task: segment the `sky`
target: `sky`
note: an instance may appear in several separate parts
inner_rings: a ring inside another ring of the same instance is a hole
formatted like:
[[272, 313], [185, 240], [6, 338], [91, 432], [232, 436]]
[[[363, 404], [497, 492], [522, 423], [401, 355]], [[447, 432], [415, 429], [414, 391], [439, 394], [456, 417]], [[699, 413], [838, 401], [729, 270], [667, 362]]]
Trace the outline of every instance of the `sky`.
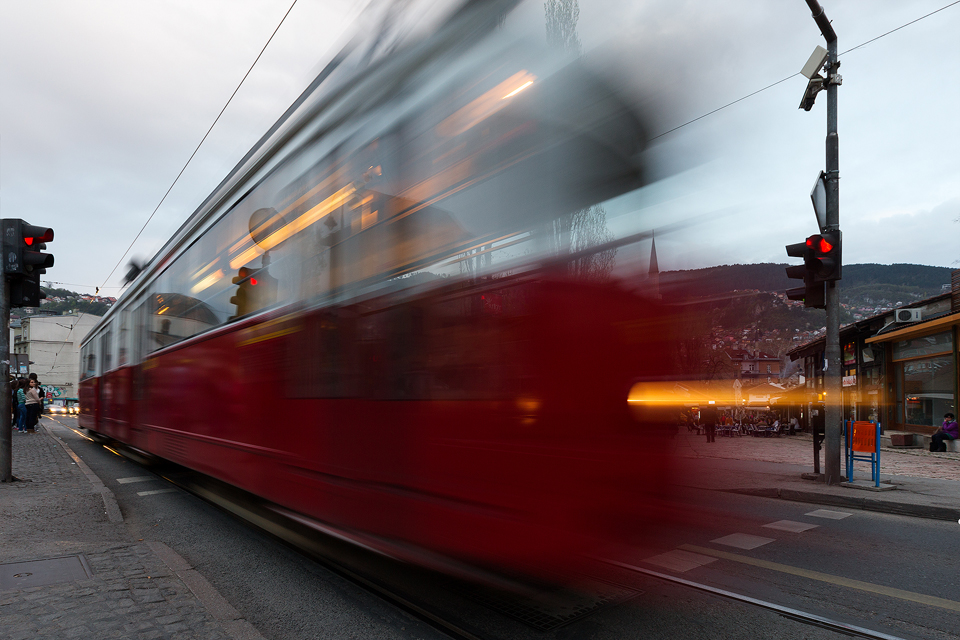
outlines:
[[[51, 284], [82, 292], [116, 296], [129, 258], [150, 259], [354, 32], [362, 3], [349, 0], [299, 0], [161, 207], [157, 206], [291, 5], [292, 0], [125, 1], [121, 0], [0, 0], [0, 216], [55, 228], [55, 265], [45, 276]], [[688, 269], [723, 264], [788, 261], [783, 247], [818, 231], [808, 193], [825, 161], [826, 93], [809, 113], [797, 108], [807, 81], [797, 74], [817, 45], [826, 46], [804, 1], [580, 0], [579, 34], [586, 63], [616, 77], [642, 110], [653, 140], [648, 151], [658, 179], [648, 186], [604, 204], [610, 229], [617, 235], [672, 226], [680, 229], [656, 234], [660, 270]], [[949, 4], [954, 0], [823, 0], [838, 36], [843, 84], [839, 89], [840, 213], [845, 263], [908, 263], [960, 268], [960, 81], [960, 3], [848, 53], [844, 52]], [[543, 2], [526, 0], [509, 19], [509, 27], [528, 29], [531, 38], [544, 38]], [[784, 82], [669, 133], [659, 135], [785, 78]], [[123, 254], [156, 208], [156, 213], [125, 259]]]

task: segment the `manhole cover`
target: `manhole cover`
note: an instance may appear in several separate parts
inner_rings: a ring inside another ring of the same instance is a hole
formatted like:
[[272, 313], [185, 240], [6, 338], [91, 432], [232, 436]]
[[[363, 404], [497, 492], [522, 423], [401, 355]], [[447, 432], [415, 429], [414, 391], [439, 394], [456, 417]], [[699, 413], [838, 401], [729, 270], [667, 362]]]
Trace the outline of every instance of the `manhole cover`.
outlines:
[[536, 599], [479, 588], [468, 588], [463, 592], [467, 597], [487, 607], [517, 620], [540, 631], [551, 631], [590, 615], [607, 606], [619, 604], [639, 595], [641, 591], [634, 590], [607, 585], [594, 585], [589, 594], [569, 592], [553, 592]]
[[70, 556], [40, 560], [0, 564], [0, 590], [15, 589], [28, 587], [41, 586], [84, 579], [92, 577], [92, 572], [85, 558], [81, 555]]

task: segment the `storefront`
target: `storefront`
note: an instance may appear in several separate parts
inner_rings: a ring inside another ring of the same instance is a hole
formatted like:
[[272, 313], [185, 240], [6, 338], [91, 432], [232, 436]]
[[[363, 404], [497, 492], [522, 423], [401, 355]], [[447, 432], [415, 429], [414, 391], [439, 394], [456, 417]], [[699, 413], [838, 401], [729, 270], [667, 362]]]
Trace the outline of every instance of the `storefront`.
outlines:
[[944, 413], [957, 413], [958, 381], [958, 366], [957, 335], [960, 314], [952, 313], [928, 322], [921, 322], [906, 328], [875, 336], [865, 341], [871, 345], [887, 344], [889, 355], [889, 369], [891, 376], [890, 418], [896, 429], [920, 433], [932, 433], [942, 422]]

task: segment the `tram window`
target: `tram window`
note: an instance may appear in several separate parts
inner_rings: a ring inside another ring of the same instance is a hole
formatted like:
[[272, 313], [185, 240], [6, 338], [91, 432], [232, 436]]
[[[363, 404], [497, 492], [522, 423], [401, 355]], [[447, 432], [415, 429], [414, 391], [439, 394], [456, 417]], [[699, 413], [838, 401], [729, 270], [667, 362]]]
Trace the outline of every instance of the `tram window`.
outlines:
[[[209, 270], [209, 260], [206, 267], [202, 263], [202, 249], [205, 244], [203, 238], [175, 261], [155, 283], [147, 300], [148, 312], [144, 318], [148, 337], [146, 347], [149, 352], [168, 346], [222, 324], [226, 319], [223, 313], [219, 314], [198, 295], [209, 295], [209, 291], [216, 279], [208, 274], [205, 281], [202, 274]], [[202, 277], [197, 280], [198, 273]]]
[[103, 371], [106, 372], [112, 368], [112, 330], [107, 329], [101, 337], [100, 344], [100, 348], [102, 355], [102, 361]]
[[129, 318], [130, 312], [127, 307], [121, 311], [120, 315], [118, 339], [117, 354], [118, 352], [117, 365], [122, 366], [128, 364], [129, 358]]
[[89, 378], [97, 375], [96, 366], [96, 356], [94, 344], [92, 340], [86, 347], [86, 354], [84, 358], [85, 365], [84, 372], [84, 378]]

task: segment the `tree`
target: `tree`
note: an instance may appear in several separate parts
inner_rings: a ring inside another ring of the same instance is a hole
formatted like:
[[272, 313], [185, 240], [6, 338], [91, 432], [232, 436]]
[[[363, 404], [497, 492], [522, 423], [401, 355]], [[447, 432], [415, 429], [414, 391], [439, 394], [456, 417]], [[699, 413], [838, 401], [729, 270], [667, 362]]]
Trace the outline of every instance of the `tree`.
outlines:
[[[600, 204], [559, 216], [553, 220], [548, 231], [551, 238], [551, 249], [558, 255], [581, 252], [614, 239], [607, 227], [605, 210]], [[576, 31], [579, 14], [578, 0], [548, 0], [544, 3], [547, 45], [562, 51], [581, 55], [581, 44]], [[579, 279], [603, 280], [610, 276], [615, 263], [616, 248], [587, 255], [570, 262], [568, 268], [571, 275]]]
[[576, 32], [576, 28], [579, 17], [579, 9], [578, 0], [547, 0], [544, 4], [546, 23], [547, 45], [580, 55], [581, 51], [581, 44]]

